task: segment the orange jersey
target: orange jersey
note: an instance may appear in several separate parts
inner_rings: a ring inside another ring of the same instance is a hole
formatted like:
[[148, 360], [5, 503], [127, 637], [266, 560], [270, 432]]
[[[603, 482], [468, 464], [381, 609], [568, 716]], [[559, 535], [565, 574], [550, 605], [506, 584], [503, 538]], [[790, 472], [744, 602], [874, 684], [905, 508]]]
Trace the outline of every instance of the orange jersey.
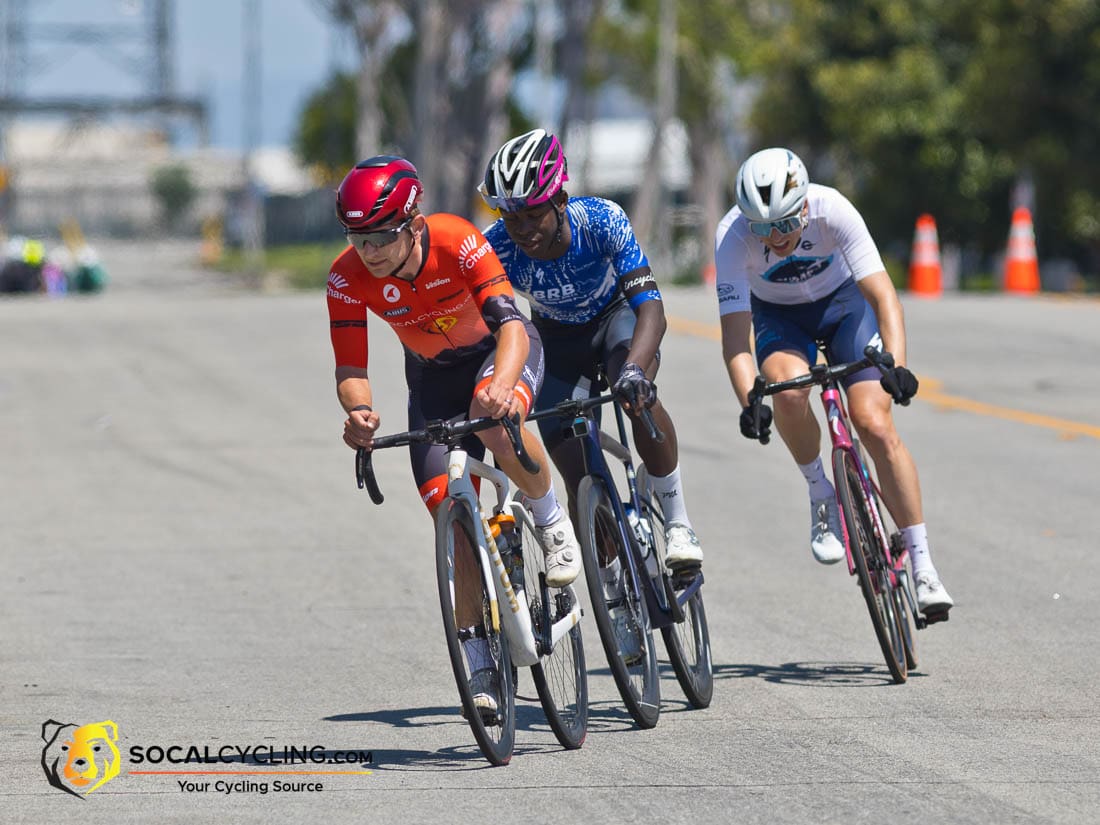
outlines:
[[377, 278], [370, 273], [353, 247], [349, 247], [334, 261], [328, 280], [328, 307], [332, 342], [337, 366], [368, 367], [367, 311], [375, 313], [394, 329], [406, 351], [425, 364], [448, 365], [491, 350], [496, 343], [492, 333], [505, 321], [523, 318], [516, 309], [512, 289], [495, 252], [479, 230], [463, 218], [443, 213], [427, 216], [425, 234], [428, 244], [421, 268], [413, 282], [394, 277]]

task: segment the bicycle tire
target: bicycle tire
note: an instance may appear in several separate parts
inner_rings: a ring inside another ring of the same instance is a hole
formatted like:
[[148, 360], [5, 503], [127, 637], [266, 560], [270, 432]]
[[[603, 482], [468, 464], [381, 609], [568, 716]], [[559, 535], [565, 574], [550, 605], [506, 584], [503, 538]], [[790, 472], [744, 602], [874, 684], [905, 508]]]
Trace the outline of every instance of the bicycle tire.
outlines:
[[[901, 633], [901, 638], [906, 658], [907, 671], [912, 671], [918, 667], [918, 659], [916, 653], [916, 629], [911, 607], [914, 602], [908, 598], [912, 591], [912, 578], [911, 563], [908, 558], [900, 571], [895, 568], [895, 583], [892, 589], [895, 613]], [[877, 508], [880, 522], [890, 535], [889, 543], [892, 557], [897, 560], [903, 550], [903, 541], [900, 533], [896, 532], [896, 523], [888, 518], [889, 511], [885, 508], [878, 489], [872, 484], [873, 505]], [[865, 460], [865, 453], [861, 453], [861, 458]]]
[[[460, 696], [463, 713], [485, 758], [495, 766], [505, 765], [510, 761], [514, 746], [516, 714], [511, 661], [507, 640], [500, 628], [493, 629], [486, 581], [480, 567], [480, 555], [477, 551], [472, 515], [466, 505], [454, 498], [448, 498], [442, 502], [436, 513], [436, 560], [437, 582], [449, 657]], [[481, 628], [488, 643], [490, 657], [496, 672], [494, 686], [497, 692], [498, 708], [494, 724], [487, 724], [475, 707], [470, 684], [471, 673], [467, 663], [457, 619], [453, 582], [457, 569], [468, 575], [476, 575], [481, 596]]]
[[[549, 654], [543, 656], [531, 669], [538, 696], [551, 729], [559, 743], [566, 749], [579, 749], [586, 739], [588, 718], [588, 687], [581, 626], [579, 622], [560, 639]], [[523, 591], [528, 604], [536, 637], [541, 637], [545, 620], [541, 585], [546, 570], [545, 555], [537, 537], [526, 520], [517, 519], [521, 533], [522, 561], [524, 581]], [[549, 618], [550, 625], [570, 612], [578, 599], [573, 586], [546, 590], [550, 605]]]
[[860, 470], [850, 452], [839, 448], [833, 455], [833, 471], [853, 560], [859, 582], [881, 650], [894, 682], [905, 683], [908, 674], [907, 661], [888, 573], [885, 553], [876, 538], [870, 509], [873, 505], [864, 492]]
[[[617, 599], [607, 599], [600, 576], [600, 559], [630, 553], [630, 548], [623, 544], [612, 501], [603, 481], [593, 476], [585, 476], [578, 488], [578, 527], [586, 581], [595, 620], [611, 672], [621, 697], [629, 713], [639, 727], [646, 729], [656, 726], [660, 713], [660, 694], [659, 669], [648, 610], [641, 584], [631, 576], [629, 564], [622, 564], [623, 596]], [[618, 601], [628, 610], [628, 620], [638, 635], [640, 658], [629, 663], [624, 657], [615, 634], [610, 609]]]
[[[684, 620], [660, 629], [678, 682], [689, 703], [696, 709], [708, 708], [713, 696], [713, 674], [709, 633], [702, 592], [700, 588], [683, 606]], [[663, 560], [666, 554], [664, 518], [659, 506], [652, 497], [647, 470], [644, 465], [638, 468], [636, 481], [643, 518], [649, 521], [654, 544], [653, 550], [663, 570]], [[673, 571], [672, 576], [673, 594], [685, 584], [690, 582], [693, 576], [679, 577]]]

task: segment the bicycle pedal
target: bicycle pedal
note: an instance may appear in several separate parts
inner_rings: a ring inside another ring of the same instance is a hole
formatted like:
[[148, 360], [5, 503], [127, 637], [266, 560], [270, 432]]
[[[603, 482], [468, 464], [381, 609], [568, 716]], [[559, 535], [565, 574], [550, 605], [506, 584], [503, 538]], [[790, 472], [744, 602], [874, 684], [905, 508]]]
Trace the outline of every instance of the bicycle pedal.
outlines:
[[668, 563], [668, 570], [676, 577], [691, 576], [701, 569], [701, 562], [692, 560]]
[[944, 609], [940, 610], [936, 610], [926, 611], [923, 615], [925, 622], [925, 626], [949, 620], [950, 609]]

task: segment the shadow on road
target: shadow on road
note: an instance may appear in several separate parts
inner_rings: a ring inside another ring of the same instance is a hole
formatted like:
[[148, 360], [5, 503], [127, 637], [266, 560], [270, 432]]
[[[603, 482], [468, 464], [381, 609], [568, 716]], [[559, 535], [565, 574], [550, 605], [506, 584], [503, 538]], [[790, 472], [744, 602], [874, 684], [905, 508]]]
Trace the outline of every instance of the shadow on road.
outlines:
[[[769, 682], [810, 687], [874, 687], [895, 684], [884, 665], [852, 662], [835, 663], [807, 662], [790, 662], [778, 665], [740, 664], [714, 665], [714, 675], [715, 679], [759, 678]], [[912, 671], [909, 678], [920, 678], [920, 672]]]

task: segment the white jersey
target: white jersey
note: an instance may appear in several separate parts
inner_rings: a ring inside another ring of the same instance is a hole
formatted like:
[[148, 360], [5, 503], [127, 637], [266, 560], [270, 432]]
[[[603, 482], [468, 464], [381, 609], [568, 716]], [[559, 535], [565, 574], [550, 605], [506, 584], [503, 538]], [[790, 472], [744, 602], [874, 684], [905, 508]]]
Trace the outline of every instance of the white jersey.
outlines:
[[850, 278], [856, 281], [886, 268], [861, 215], [846, 197], [833, 188], [811, 183], [808, 188], [807, 224], [793, 253], [785, 258], [777, 258], [760, 238], [750, 232], [747, 219], [735, 205], [721, 220], [716, 233], [715, 262], [720, 315], [751, 310], [750, 293], [762, 301], [787, 305], [809, 303], [826, 297]]

